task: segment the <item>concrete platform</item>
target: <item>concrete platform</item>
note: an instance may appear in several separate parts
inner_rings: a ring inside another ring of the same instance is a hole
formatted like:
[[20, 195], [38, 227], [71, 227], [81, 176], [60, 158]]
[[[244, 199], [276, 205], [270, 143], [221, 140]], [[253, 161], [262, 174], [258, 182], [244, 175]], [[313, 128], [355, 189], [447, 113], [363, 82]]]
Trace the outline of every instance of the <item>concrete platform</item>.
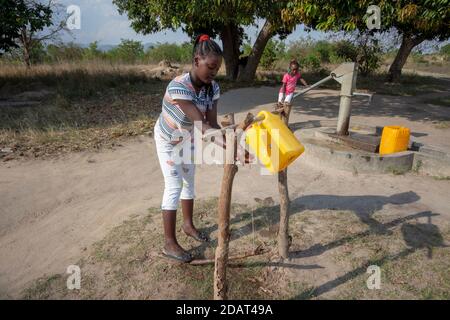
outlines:
[[[436, 147], [417, 144], [412, 137], [408, 151], [382, 156], [377, 153], [364, 151], [353, 147], [341, 139], [333, 135], [335, 129], [327, 120], [326, 126], [321, 126], [321, 123], [316, 123], [314, 127], [304, 128], [296, 127], [294, 132], [297, 137], [305, 147], [305, 152], [302, 156], [302, 161], [306, 161], [314, 164], [321, 164], [338, 169], [350, 171], [356, 173], [388, 173], [401, 174], [412, 170], [418, 173], [441, 177], [446, 177], [450, 176], [450, 154]], [[354, 136], [365, 135], [376, 138], [381, 131], [379, 127], [371, 127], [363, 125], [353, 125], [350, 129]]]

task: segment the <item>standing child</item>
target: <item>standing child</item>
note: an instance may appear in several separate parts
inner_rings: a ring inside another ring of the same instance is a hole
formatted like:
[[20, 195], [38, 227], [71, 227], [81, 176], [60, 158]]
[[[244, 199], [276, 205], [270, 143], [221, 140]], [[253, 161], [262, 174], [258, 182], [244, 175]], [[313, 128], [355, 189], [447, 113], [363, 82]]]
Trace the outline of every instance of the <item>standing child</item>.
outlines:
[[301, 77], [299, 70], [299, 64], [294, 58], [290, 63], [289, 72], [285, 74], [282, 81], [284, 83], [280, 89], [279, 94], [278, 103], [290, 103], [293, 97], [296, 87], [298, 79], [306, 87], [307, 85], [306, 81]]
[[183, 142], [193, 143], [193, 136], [194, 122], [198, 121], [202, 123], [202, 133], [211, 128], [221, 129], [217, 122], [217, 102], [220, 96], [220, 89], [218, 84], [213, 80], [217, 74], [222, 62], [222, 51], [217, 43], [204, 34], [196, 38], [193, 51], [192, 68], [190, 72], [177, 77], [170, 82], [166, 90], [162, 104], [162, 111], [154, 129], [154, 136], [159, 160], [165, 183], [164, 193], [161, 206], [163, 218], [165, 244], [163, 250], [164, 256], [183, 262], [189, 262], [194, 258], [178, 244], [176, 237], [176, 215], [180, 198], [183, 216], [183, 224], [182, 229], [186, 235], [192, 237], [198, 241], [203, 242], [208, 241], [207, 235], [197, 230], [193, 223], [194, 189], [195, 165], [192, 161], [188, 163], [178, 163], [174, 161], [175, 146], [181, 142], [177, 139], [179, 131], [183, 130], [190, 133], [191, 139]]

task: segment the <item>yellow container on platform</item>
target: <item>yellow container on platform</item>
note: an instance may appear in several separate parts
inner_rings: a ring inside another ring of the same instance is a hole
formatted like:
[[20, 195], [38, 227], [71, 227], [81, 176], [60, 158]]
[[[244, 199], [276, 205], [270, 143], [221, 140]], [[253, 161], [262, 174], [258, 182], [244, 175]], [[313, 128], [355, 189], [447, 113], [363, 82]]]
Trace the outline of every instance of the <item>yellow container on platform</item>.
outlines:
[[267, 111], [261, 111], [257, 116], [265, 119], [251, 125], [246, 131], [246, 142], [261, 162], [270, 172], [275, 173], [284, 169], [300, 156], [304, 151], [304, 146], [298, 140], [293, 133], [284, 123], [279, 116]]
[[408, 147], [410, 136], [410, 130], [407, 128], [399, 126], [387, 126], [383, 128], [381, 141], [379, 151], [380, 155], [385, 155], [394, 153], [399, 152], [406, 151]]

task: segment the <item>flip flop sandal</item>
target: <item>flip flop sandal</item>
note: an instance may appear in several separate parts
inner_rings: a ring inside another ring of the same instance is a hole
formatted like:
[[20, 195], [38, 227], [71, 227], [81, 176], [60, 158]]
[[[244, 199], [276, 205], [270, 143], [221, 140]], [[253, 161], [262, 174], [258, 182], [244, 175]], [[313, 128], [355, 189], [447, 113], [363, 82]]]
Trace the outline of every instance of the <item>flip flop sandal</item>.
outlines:
[[185, 263], [188, 263], [193, 260], [193, 259], [192, 255], [186, 252], [180, 255], [169, 253], [164, 249], [162, 249], [162, 253], [165, 257], [176, 260], [177, 261]]

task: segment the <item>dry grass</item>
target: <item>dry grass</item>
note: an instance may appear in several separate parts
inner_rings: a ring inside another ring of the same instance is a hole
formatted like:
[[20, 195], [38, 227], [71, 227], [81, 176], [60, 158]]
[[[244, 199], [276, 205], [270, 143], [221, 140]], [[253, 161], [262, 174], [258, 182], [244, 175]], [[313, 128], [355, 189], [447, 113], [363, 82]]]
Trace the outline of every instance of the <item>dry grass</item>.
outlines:
[[[386, 229], [376, 232], [367, 230], [367, 225], [361, 222], [355, 213], [350, 211], [323, 210], [319, 211], [305, 211], [300, 215], [293, 215], [291, 222], [295, 244], [293, 250], [301, 262], [306, 263], [315, 257], [320, 257], [321, 265], [336, 275], [327, 281], [315, 281], [307, 278], [291, 287], [288, 297], [296, 299], [450, 299], [450, 253], [445, 240], [450, 238], [450, 226], [446, 223], [439, 223], [439, 228], [426, 214], [406, 216], [394, 216], [384, 213], [375, 213], [373, 217], [384, 225]], [[366, 269], [371, 265], [379, 266], [381, 271], [381, 287], [378, 291], [368, 289], [366, 283], [369, 276]]]
[[[6, 160], [16, 157], [45, 157], [69, 151], [78, 151], [95, 149], [116, 144], [124, 137], [139, 135], [151, 131], [159, 111], [162, 97], [167, 81], [153, 78], [140, 71], [137, 66], [77, 65], [64, 64], [56, 66], [37, 66], [29, 71], [19, 67], [2, 69], [0, 76], [0, 102], [2, 106], [0, 116], [0, 146], [9, 148], [14, 152], [6, 156]], [[15, 107], [14, 103], [23, 103]]]
[[[173, 75], [167, 74], [166, 78], [161, 79], [152, 73], [153, 65], [113, 65], [100, 63], [84, 63], [34, 66], [30, 71], [20, 66], [3, 66], [0, 71], [0, 149], [9, 149], [12, 153], [2, 154], [4, 160], [34, 157], [46, 158], [67, 152], [99, 149], [119, 144], [125, 138], [138, 135], [152, 133], [153, 126], [161, 110], [161, 101], [167, 85]], [[266, 81], [257, 81], [245, 84], [227, 81], [219, 76], [222, 92], [238, 87], [253, 85], [271, 84]], [[188, 66], [179, 66], [178, 72], [185, 70]]]
[[435, 124], [435, 126], [436, 128], [441, 129], [449, 129], [450, 127], [450, 121], [441, 121]]
[[[328, 209], [315, 211], [307, 210], [294, 206], [290, 221], [290, 228], [293, 241], [291, 248], [291, 260], [283, 262], [276, 260], [276, 235], [279, 207], [269, 198], [254, 207], [232, 204], [230, 254], [235, 255], [260, 245], [268, 250], [266, 254], [231, 263], [228, 272], [229, 286], [229, 297], [233, 299], [444, 299], [450, 299], [450, 254], [445, 241], [450, 235], [450, 226], [446, 224], [434, 225], [433, 217], [426, 213], [407, 216], [393, 216], [387, 213], [376, 213], [372, 216], [384, 225], [383, 230], [368, 230], [366, 224], [361, 222], [354, 212]], [[199, 266], [173, 264], [157, 254], [162, 245], [161, 217], [158, 209], [150, 209], [148, 214], [133, 217], [111, 231], [105, 238], [88, 249], [78, 264], [82, 272], [81, 290], [70, 291], [66, 289], [67, 274], [45, 276], [33, 282], [23, 293], [23, 297], [29, 299], [212, 299], [213, 265]], [[178, 231], [180, 243], [200, 257], [213, 258], [216, 244], [217, 230], [216, 222], [217, 198], [196, 201], [195, 214], [196, 224], [211, 235], [213, 241], [206, 245], [200, 245]], [[369, 290], [365, 284], [369, 275], [365, 272], [370, 264], [381, 267], [381, 290]]]
[[[29, 70], [20, 66], [2, 65], [0, 72], [0, 149], [5, 149], [10, 152], [0, 152], [4, 161], [19, 158], [52, 157], [61, 153], [88, 150], [96, 150], [117, 145], [125, 138], [150, 133], [160, 111], [163, 94], [171, 76], [161, 79], [152, 74], [153, 65], [112, 65], [104, 62], [86, 63], [65, 63], [54, 65], [38, 65]], [[384, 82], [385, 74], [379, 74], [366, 78], [358, 77], [358, 90], [397, 95], [413, 95], [446, 90], [449, 85], [443, 80], [413, 75], [404, 75], [399, 83], [389, 84]], [[281, 82], [282, 71], [258, 71], [256, 80], [250, 83], [241, 83], [228, 81], [224, 78], [223, 69], [218, 77], [222, 92], [235, 88], [248, 86], [277, 85]], [[303, 73], [304, 78], [311, 84], [327, 75], [325, 71], [321, 73]], [[334, 82], [329, 82], [322, 87], [338, 89], [339, 85]], [[178, 73], [189, 68], [186, 64], [178, 67]]]
[[[23, 292], [23, 298], [30, 299], [211, 299], [213, 295], [213, 265], [196, 266], [174, 263], [158, 255], [163, 243], [161, 227], [162, 223], [159, 209], [151, 208], [148, 214], [133, 217], [115, 228], [102, 240], [96, 243], [88, 250], [86, 256], [79, 261], [82, 277], [80, 290], [69, 291], [66, 286], [67, 275], [63, 274], [46, 276], [36, 280]], [[266, 268], [260, 265], [268, 259], [267, 254], [230, 264], [228, 275], [229, 283], [229, 297], [233, 299], [248, 299], [271, 298], [274, 292], [262, 287], [269, 276]], [[248, 227], [252, 220], [247, 216], [253, 210], [245, 205], [232, 205], [234, 239], [230, 245], [230, 255], [239, 254], [253, 247], [253, 234], [241, 235], [237, 230]], [[211, 234], [211, 238], [215, 240], [217, 232], [215, 222], [217, 214], [217, 198], [197, 202], [195, 211], [196, 224]], [[180, 243], [198, 256], [213, 258], [216, 240], [206, 245], [200, 245], [192, 239], [185, 236], [178, 230]], [[264, 238], [255, 233], [255, 245], [265, 245]], [[177, 225], [181, 226], [181, 219]]]

